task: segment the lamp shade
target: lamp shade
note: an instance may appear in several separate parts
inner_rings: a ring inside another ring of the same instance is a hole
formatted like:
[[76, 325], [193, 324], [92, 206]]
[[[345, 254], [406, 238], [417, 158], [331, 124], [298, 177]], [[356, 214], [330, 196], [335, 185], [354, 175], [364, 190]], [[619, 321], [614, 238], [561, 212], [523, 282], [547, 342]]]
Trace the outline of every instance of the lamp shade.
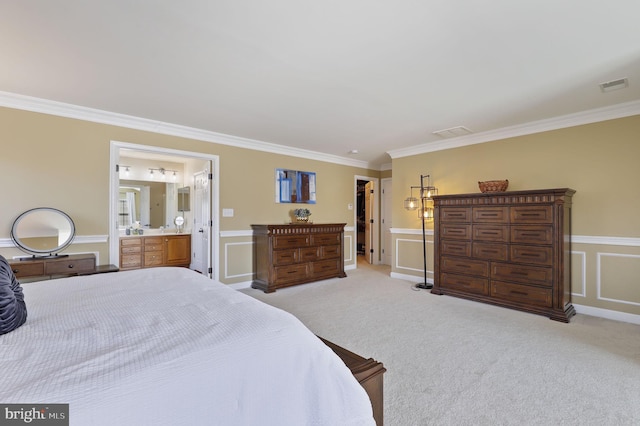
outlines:
[[416, 210], [418, 207], [418, 199], [414, 197], [409, 197], [404, 200], [404, 208], [407, 210]]

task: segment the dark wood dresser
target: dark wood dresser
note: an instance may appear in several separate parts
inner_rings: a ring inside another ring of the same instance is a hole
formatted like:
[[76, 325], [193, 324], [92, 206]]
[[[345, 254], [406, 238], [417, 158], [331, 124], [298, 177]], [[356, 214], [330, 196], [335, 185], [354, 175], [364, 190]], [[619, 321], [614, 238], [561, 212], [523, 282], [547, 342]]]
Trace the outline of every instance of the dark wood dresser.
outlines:
[[118, 268], [113, 265], [96, 265], [96, 256], [93, 254], [73, 254], [48, 257], [29, 257], [18, 260], [11, 260], [9, 263], [16, 277], [22, 282], [37, 281], [56, 278], [79, 275], [88, 275], [111, 272], [117, 272]]
[[493, 304], [547, 316], [554, 320], [568, 322], [575, 310], [571, 303], [571, 203], [574, 189], [557, 189], [452, 195], [442, 195], [434, 197], [434, 286], [431, 293], [440, 295], [445, 294]]
[[254, 264], [255, 278], [252, 283], [252, 288], [261, 289], [266, 293], [273, 292], [278, 288], [336, 277], [346, 277], [344, 270], [343, 241], [345, 223], [338, 224], [310, 224], [252, 225], [254, 249]]

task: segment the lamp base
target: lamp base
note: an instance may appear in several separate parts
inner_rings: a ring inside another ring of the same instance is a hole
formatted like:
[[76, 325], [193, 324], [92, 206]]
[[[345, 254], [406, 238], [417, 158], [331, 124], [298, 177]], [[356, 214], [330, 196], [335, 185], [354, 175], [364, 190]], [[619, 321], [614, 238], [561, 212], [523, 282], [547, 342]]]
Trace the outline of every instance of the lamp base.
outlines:
[[433, 284], [429, 283], [417, 283], [415, 286], [415, 288], [422, 289], [431, 289], [433, 288]]

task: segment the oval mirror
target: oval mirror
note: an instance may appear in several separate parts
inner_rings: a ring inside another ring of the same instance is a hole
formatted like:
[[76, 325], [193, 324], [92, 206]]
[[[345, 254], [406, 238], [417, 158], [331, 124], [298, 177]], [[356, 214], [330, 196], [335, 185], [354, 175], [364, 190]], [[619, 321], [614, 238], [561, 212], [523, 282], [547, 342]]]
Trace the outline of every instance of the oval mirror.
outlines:
[[29, 210], [21, 214], [14, 222], [11, 231], [11, 237], [17, 247], [30, 254], [46, 254], [52, 256], [67, 247], [72, 242], [75, 235], [75, 226], [73, 220], [65, 213], [57, 209], [44, 207]]
[[174, 220], [174, 224], [175, 224], [177, 228], [181, 229], [184, 224], [184, 218], [181, 216], [177, 216]]

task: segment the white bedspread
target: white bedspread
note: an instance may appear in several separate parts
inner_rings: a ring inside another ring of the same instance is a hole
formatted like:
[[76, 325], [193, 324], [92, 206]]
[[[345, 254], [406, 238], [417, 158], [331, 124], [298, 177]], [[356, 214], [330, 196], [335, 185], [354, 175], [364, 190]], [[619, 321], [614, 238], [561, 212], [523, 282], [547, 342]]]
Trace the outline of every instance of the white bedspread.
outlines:
[[317, 425], [338, 426], [374, 424], [370, 402], [365, 392], [339, 358], [293, 316], [184, 268], [153, 268], [23, 284], [28, 313], [28, 320], [21, 328], [0, 337], [0, 403], [70, 403], [70, 424], [75, 426], [113, 425], [271, 425], [286, 426]]

